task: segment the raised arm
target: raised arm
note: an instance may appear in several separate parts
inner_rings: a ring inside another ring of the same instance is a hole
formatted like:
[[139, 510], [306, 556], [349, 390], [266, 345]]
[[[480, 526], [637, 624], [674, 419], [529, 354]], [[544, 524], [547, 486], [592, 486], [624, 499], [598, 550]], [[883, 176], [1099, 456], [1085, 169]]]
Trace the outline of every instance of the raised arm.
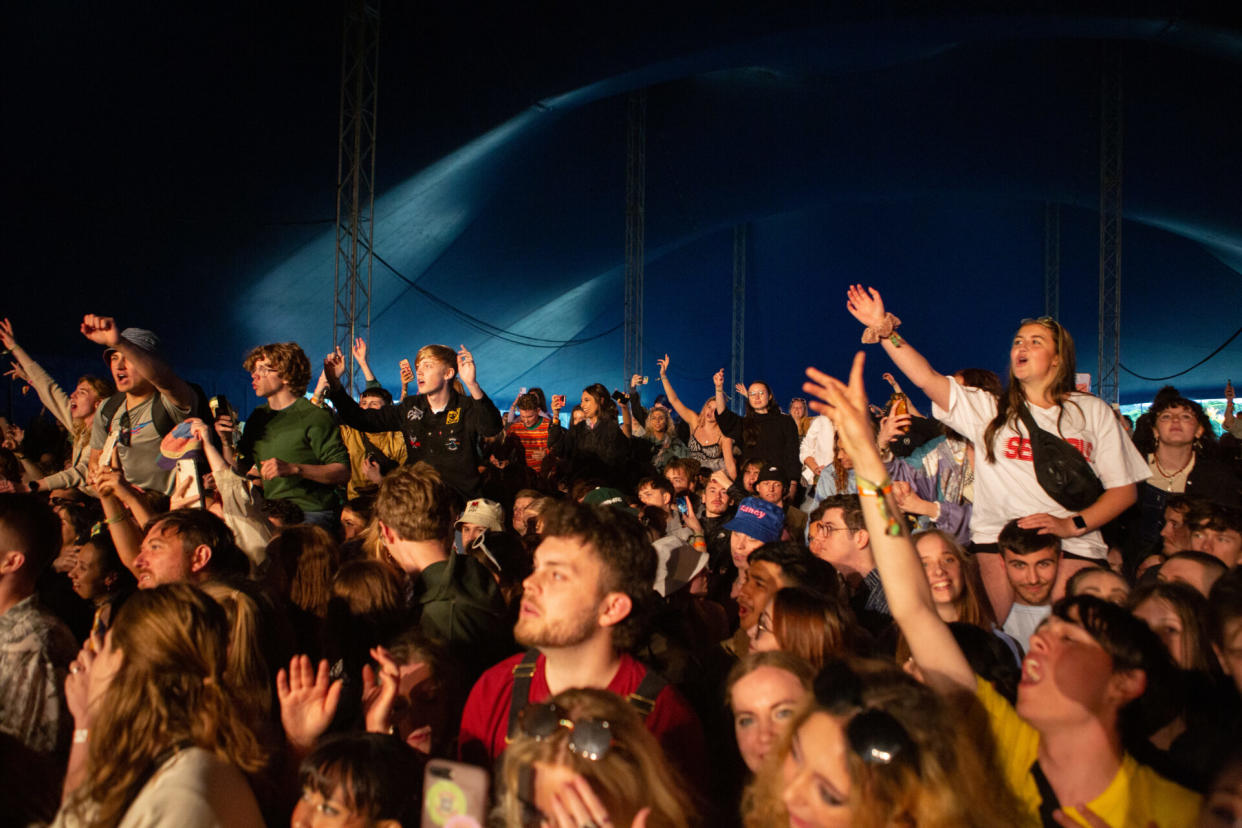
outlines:
[[698, 427], [699, 413], [691, 410], [682, 403], [672, 386], [667, 376], [667, 372], [670, 362], [669, 357], [666, 353], [663, 358], [657, 360], [661, 382], [668, 398], [673, 407], [688, 425], [692, 432]]
[[67, 429], [72, 431], [73, 421], [70, 411], [70, 401], [68, 396], [37, 362], [33, 360], [15, 340], [12, 325], [8, 319], [2, 319], [0, 323], [0, 344], [10, 351], [28, 382], [35, 390], [41, 401], [51, 414]]
[[910, 646], [913, 657], [930, 684], [941, 692], [962, 689], [973, 692], [975, 687], [974, 674], [947, 626], [939, 617], [921, 564], [892, 491], [892, 485], [878, 451], [867, 410], [867, 401], [863, 383], [864, 354], [860, 351], [854, 358], [848, 386], [816, 369], [808, 368], [806, 374], [812, 380], [804, 384], [804, 390], [822, 402], [812, 402], [812, 408], [832, 419], [843, 449], [853, 462], [862, 507], [876, 564], [893, 617]]
[[135, 346], [120, 336], [121, 330], [112, 317], [87, 314], [80, 327], [82, 334], [92, 341], [107, 348], [113, 348], [123, 355], [136, 372], [150, 382], [160, 394], [168, 398], [178, 409], [189, 409], [194, 405], [194, 393], [187, 382], [181, 379], [164, 360], [155, 354]]
[[362, 372], [365, 380], [369, 383], [377, 381], [367, 361], [368, 346], [364, 338], [357, 336], [351, 350], [356, 363]]
[[886, 312], [883, 301], [878, 291], [858, 285], [851, 285], [848, 291], [847, 308], [852, 315], [878, 337], [885, 351], [899, 370], [928, 396], [934, 404], [945, 410], [949, 407], [951, 380], [931, 367], [927, 360], [893, 329], [896, 319]]

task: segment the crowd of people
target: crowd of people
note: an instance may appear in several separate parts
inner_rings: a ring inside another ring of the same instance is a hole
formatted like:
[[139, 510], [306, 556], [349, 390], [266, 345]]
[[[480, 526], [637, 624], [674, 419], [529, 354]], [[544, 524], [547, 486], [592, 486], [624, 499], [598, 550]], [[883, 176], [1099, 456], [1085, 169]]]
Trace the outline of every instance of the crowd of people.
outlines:
[[82, 376], [68, 395], [0, 321], [13, 381], [29, 385], [45, 406], [36, 423], [3, 423], [0, 477], [0, 821], [10, 825], [103, 826], [400, 825], [603, 826], [1225, 826], [1242, 824], [1242, 428], [1229, 401], [1220, 438], [1201, 406], [1168, 386], [1135, 423], [1075, 386], [1074, 341], [1053, 318], [1022, 319], [1010, 344], [1008, 377], [970, 366], [942, 374], [913, 347], [876, 290], [851, 285], [845, 307], [901, 376], [931, 401], [930, 417], [915, 409], [893, 375], [890, 405], [871, 405], [864, 390], [865, 349], [828, 373], [812, 367], [786, 413], [762, 380], [727, 390], [721, 370], [706, 401], [679, 398], [662, 358], [654, 400], [638, 375], [620, 392], [596, 382], [574, 397], [525, 388], [505, 413], [485, 393], [470, 350], [427, 344], [403, 370], [397, 399], [374, 378], [362, 339], [352, 349], [367, 384], [356, 398], [343, 382], [347, 359], [338, 349], [317, 368], [295, 342], [256, 346], [240, 362], [261, 402], [243, 422], [231, 405], [177, 374], [154, 332], [86, 314], [80, 334], [103, 353], [100, 376]]

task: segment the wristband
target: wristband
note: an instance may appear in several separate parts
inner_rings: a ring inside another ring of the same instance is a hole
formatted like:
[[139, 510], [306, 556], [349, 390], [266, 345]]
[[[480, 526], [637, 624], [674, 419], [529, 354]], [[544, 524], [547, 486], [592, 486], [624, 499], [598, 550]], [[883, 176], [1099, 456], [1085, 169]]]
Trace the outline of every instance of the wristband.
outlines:
[[89, 730], [84, 728], [76, 728], [73, 733], [73, 744], [82, 744], [88, 741]]
[[901, 320], [891, 313], [887, 312], [884, 319], [879, 325], [869, 326], [864, 330], [861, 341], [865, 344], [874, 344], [885, 338], [896, 337], [896, 340], [892, 340], [894, 345], [900, 345], [900, 338], [894, 333], [894, 329], [901, 324]]
[[103, 521], [103, 525], [114, 525], [125, 521], [129, 516], [125, 514], [121, 514]]

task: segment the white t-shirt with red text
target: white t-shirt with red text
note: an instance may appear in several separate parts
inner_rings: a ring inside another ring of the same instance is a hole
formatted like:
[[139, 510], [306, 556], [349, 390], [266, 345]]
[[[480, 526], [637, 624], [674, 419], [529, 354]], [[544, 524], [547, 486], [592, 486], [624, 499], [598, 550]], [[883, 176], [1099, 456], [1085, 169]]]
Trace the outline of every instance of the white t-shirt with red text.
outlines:
[[[948, 412], [933, 404], [933, 415], [973, 442], [976, 448], [974, 503], [971, 524], [971, 540], [975, 543], [993, 543], [1007, 521], [1041, 512], [1064, 518], [1075, 514], [1052, 499], [1038, 483], [1031, 457], [1029, 438], [1022, 422], [1000, 428], [995, 437], [995, 463], [987, 462], [983, 434], [998, 409], [996, 399], [989, 392], [950, 381], [950, 404]], [[1062, 436], [1082, 453], [1106, 489], [1146, 480], [1151, 470], [1120, 426], [1110, 407], [1094, 395], [1072, 392], [1058, 431], [1057, 422], [1062, 407], [1043, 408], [1027, 405], [1036, 423], [1045, 430]], [[1080, 537], [1063, 539], [1063, 551], [1090, 558], [1104, 559], [1108, 550], [1098, 531], [1092, 531]]]

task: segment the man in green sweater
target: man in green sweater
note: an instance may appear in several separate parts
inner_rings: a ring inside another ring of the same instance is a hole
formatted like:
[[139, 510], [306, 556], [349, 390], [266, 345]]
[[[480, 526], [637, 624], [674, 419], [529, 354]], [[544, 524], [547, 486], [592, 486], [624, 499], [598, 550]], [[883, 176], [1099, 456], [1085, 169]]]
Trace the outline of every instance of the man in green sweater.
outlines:
[[[234, 458], [230, 458], [241, 474], [257, 468], [263, 480], [264, 495], [268, 500], [287, 499], [302, 508], [307, 523], [330, 526], [335, 522], [340, 488], [348, 483], [350, 475], [349, 457], [335, 421], [330, 413], [313, 405], [303, 396], [310, 378], [310, 363], [302, 349], [294, 342], [258, 346], [247, 355], [243, 366], [250, 373], [255, 394], [266, 399], [266, 404], [257, 407], [248, 420]], [[232, 441], [224, 439], [226, 450]]]

